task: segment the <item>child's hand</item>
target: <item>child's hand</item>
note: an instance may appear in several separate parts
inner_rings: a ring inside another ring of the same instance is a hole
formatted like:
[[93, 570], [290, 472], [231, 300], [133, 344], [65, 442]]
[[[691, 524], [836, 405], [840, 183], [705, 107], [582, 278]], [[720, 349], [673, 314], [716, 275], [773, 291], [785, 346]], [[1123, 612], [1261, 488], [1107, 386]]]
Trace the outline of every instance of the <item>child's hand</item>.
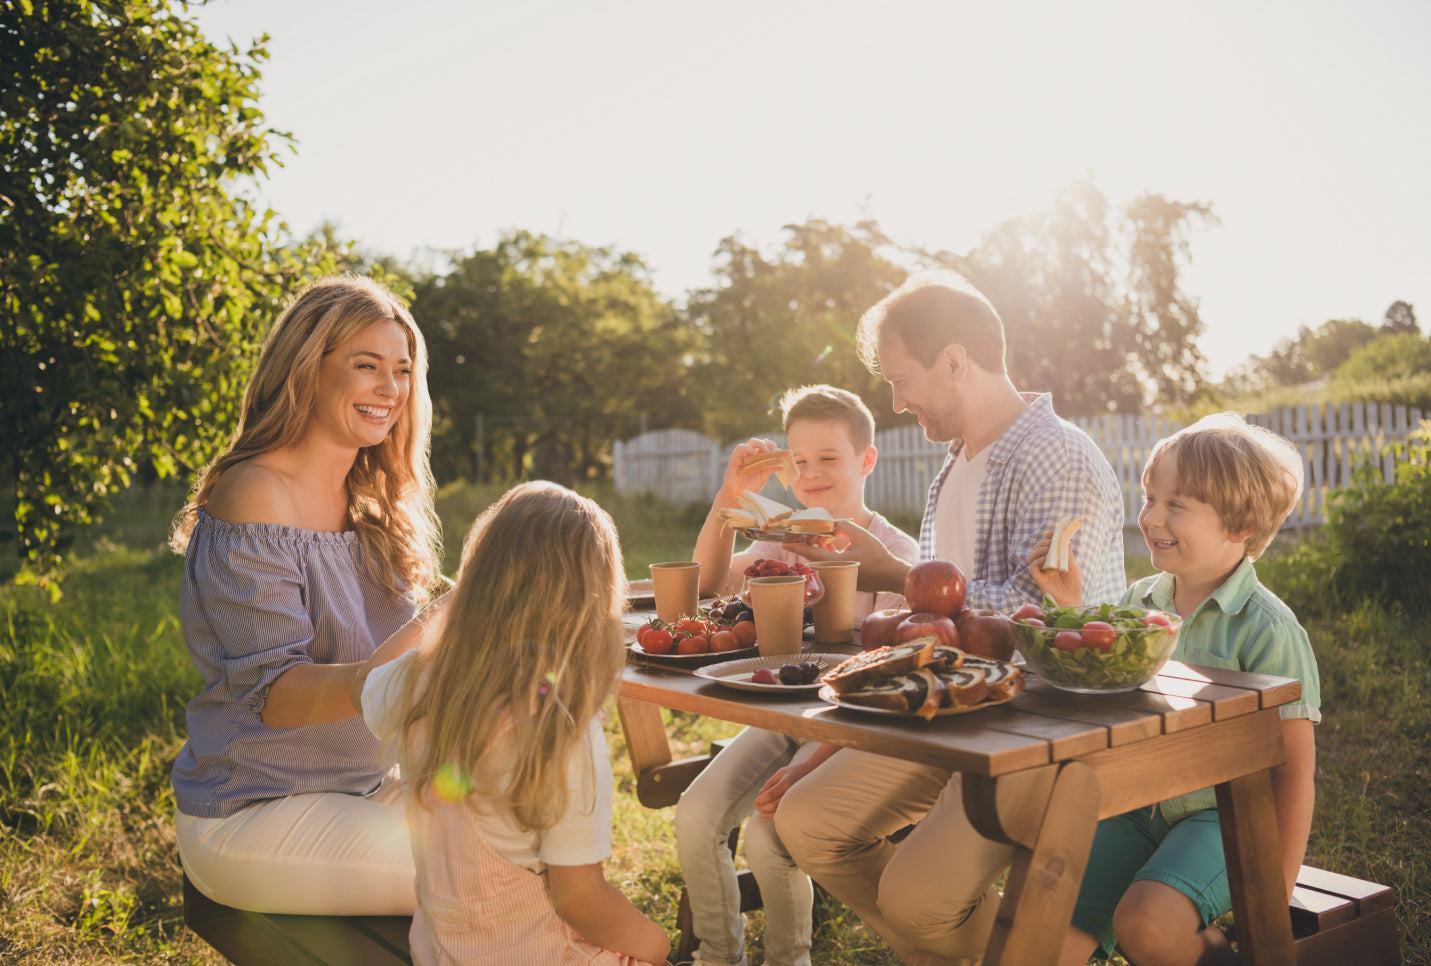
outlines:
[[1042, 590], [1056, 601], [1059, 606], [1074, 606], [1082, 603], [1081, 575], [1075, 554], [1069, 553], [1069, 571], [1045, 570], [1044, 565], [1051, 548], [1053, 534], [1051, 530], [1046, 532], [1030, 553], [1028, 559], [1031, 577]]
[[766, 818], [773, 818], [782, 797], [794, 784], [816, 767], [807, 760], [794, 763], [779, 770], [766, 782], [755, 800], [755, 809]]
[[774, 471], [769, 468], [747, 472], [743, 466], [750, 457], [779, 449], [774, 442], [760, 438], [752, 438], [745, 443], [736, 446], [731, 454], [723, 479], [719, 501], [722, 505], [734, 506], [746, 490], [759, 492]]

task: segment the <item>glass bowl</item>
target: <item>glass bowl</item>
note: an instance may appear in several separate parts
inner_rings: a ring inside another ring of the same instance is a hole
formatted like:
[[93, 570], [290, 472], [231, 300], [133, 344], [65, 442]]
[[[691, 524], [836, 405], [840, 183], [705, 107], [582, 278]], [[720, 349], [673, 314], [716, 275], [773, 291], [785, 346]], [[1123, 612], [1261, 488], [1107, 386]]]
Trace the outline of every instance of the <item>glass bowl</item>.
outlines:
[[[1117, 693], [1135, 690], [1154, 678], [1173, 654], [1182, 620], [1178, 615], [1132, 607], [1100, 605], [1080, 608], [1045, 607], [1040, 624], [1014, 618], [1014, 624], [1019, 640], [1019, 650], [1031, 670], [1062, 690], [1079, 693]], [[1083, 628], [1089, 621], [1112, 625], [1111, 635], [1105, 627]]]

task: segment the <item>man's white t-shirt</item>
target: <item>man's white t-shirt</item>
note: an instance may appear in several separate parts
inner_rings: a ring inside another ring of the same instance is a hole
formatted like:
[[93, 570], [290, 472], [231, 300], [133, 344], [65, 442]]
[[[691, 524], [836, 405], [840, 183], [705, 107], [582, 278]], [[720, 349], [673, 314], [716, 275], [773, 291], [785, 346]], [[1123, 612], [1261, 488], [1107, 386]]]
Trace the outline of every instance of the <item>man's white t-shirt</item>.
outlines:
[[953, 460], [937, 499], [934, 524], [935, 558], [952, 562], [966, 575], [977, 574], [975, 545], [976, 529], [975, 523], [980, 489], [987, 474], [988, 459], [992, 447], [986, 447], [971, 459], [965, 458], [965, 450]]

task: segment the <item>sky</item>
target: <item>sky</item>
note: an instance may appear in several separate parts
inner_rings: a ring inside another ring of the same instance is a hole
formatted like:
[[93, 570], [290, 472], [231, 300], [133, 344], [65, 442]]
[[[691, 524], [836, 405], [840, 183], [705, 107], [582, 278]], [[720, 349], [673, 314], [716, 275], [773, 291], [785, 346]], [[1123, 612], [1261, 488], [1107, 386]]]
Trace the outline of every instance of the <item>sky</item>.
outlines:
[[1379, 324], [1392, 301], [1409, 301], [1431, 333], [1431, 7], [1425, 0], [1128, 2], [752, 0], [583, 0], [213, 0], [194, 14], [209, 39], [240, 44], [269, 34], [259, 105], [271, 125], [296, 137], [297, 152], [250, 191], [302, 235], [328, 220], [365, 249], [432, 265], [432, 251], [488, 247], [513, 228], [638, 253], [668, 298], [713, 284], [712, 254], [727, 235], [773, 252], [786, 225], [817, 217], [841, 225], [872, 217], [896, 242], [963, 253], [1004, 220], [1046, 209], [1061, 190], [1085, 176], [1116, 206], [1147, 192], [1211, 205], [1218, 222], [1193, 231], [1183, 288], [1199, 300], [1206, 331], [1200, 343], [1214, 378], [1305, 326], [1348, 317]]

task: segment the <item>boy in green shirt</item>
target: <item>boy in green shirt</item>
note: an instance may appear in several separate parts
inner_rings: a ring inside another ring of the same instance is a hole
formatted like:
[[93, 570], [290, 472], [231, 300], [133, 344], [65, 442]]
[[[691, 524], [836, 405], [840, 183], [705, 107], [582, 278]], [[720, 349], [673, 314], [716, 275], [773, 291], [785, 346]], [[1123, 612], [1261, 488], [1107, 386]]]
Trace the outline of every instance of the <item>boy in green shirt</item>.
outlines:
[[[1180, 614], [1185, 620], [1172, 658], [1190, 664], [1243, 670], [1296, 678], [1302, 682], [1301, 700], [1281, 707], [1287, 761], [1273, 770], [1272, 779], [1285, 880], [1289, 899], [1305, 852], [1313, 811], [1315, 754], [1313, 724], [1320, 721], [1319, 671], [1307, 635], [1286, 605], [1259, 583], [1253, 564], [1296, 504], [1302, 489], [1302, 458], [1288, 441], [1232, 413], [1207, 417], [1156, 444], [1141, 476], [1146, 497], [1138, 521], [1159, 574], [1138, 581], [1124, 594], [1121, 603]], [[1081, 966], [1099, 946], [1106, 955], [1117, 945], [1138, 966], [1237, 962], [1225, 935], [1210, 924], [1232, 907], [1214, 791], [1208, 788], [1100, 822], [1059, 966]], [[1044, 539], [1029, 556], [1033, 576], [1061, 606], [1080, 603], [1081, 583], [1076, 563], [1065, 573], [1042, 570], [1050, 540]]]

